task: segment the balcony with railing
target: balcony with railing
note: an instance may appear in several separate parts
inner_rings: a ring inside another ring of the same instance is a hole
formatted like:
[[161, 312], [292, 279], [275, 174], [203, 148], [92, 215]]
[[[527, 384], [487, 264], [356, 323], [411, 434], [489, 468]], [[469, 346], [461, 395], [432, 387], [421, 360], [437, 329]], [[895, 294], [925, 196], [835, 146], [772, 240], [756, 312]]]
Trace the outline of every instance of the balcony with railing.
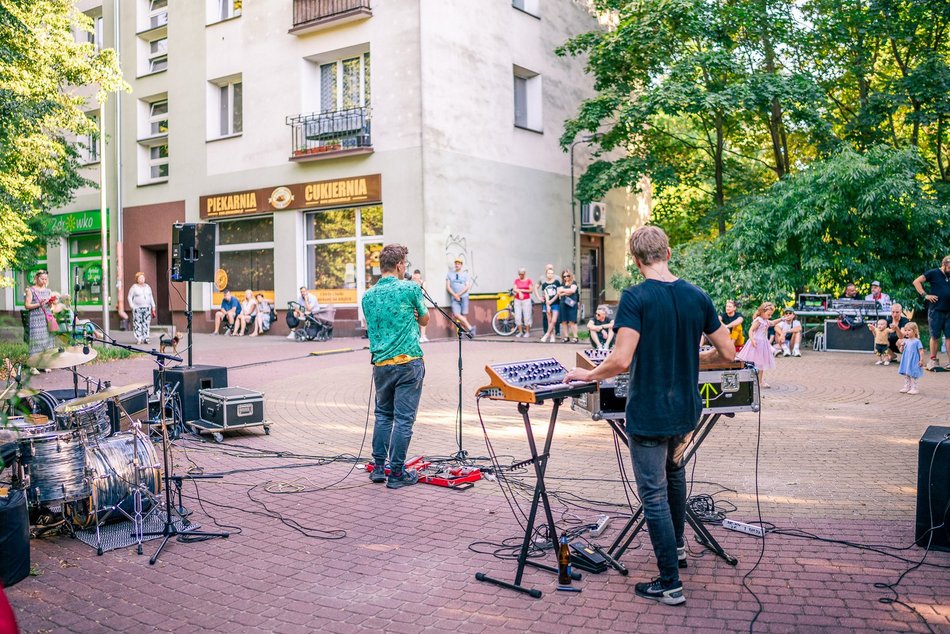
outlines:
[[373, 152], [371, 132], [371, 110], [367, 106], [320, 113], [303, 114], [287, 118], [286, 123], [292, 128], [292, 152], [290, 160], [297, 161], [308, 161], [370, 153]]
[[343, 23], [366, 19], [372, 16], [371, 4], [370, 0], [293, 0], [293, 27], [288, 31], [293, 34], [299, 35], [335, 26]]

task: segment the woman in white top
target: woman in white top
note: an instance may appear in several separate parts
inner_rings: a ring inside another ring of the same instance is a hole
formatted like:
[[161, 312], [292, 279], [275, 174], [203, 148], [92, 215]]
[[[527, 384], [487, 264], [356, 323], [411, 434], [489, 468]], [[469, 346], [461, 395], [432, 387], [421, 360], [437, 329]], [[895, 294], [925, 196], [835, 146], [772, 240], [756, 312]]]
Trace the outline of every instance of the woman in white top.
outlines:
[[157, 315], [156, 306], [150, 286], [145, 281], [145, 274], [141, 272], [136, 272], [134, 277], [135, 283], [131, 285], [128, 295], [128, 303], [133, 313], [133, 331], [137, 344], [149, 344], [150, 320]]
[[263, 294], [259, 293], [254, 296], [257, 301], [257, 317], [254, 321], [252, 326], [254, 331], [250, 336], [263, 335], [270, 327], [271, 307], [265, 299]]
[[[253, 321], [257, 321], [259, 310], [257, 301], [254, 298], [252, 290], [248, 289], [245, 292], [245, 298], [242, 302], [241, 308], [241, 312], [237, 317], [237, 322], [235, 326], [235, 336], [245, 336], [248, 323]], [[253, 332], [251, 336], [257, 335]]]

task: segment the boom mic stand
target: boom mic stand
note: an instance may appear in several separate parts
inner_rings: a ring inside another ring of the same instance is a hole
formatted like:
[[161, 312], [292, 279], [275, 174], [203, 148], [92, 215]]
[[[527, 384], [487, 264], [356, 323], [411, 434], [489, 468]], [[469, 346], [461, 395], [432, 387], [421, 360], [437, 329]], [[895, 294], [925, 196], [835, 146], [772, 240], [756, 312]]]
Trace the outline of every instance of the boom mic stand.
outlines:
[[463, 450], [463, 433], [462, 416], [463, 388], [462, 379], [463, 371], [462, 340], [463, 336], [473, 340], [474, 335], [470, 330], [466, 329], [446, 312], [428, 293], [425, 289], [420, 286], [423, 295], [432, 305], [437, 310], [455, 327], [458, 344], [458, 405], [456, 417], [456, 436], [458, 452], [452, 457], [459, 461], [463, 461], [467, 460], [468, 456], [467, 452]]

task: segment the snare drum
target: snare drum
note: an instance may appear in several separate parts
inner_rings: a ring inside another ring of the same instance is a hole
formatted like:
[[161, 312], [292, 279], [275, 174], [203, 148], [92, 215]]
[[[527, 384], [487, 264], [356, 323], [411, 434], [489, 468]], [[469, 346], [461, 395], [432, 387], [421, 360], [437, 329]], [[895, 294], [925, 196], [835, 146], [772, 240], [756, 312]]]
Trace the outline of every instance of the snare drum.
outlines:
[[107, 401], [101, 401], [82, 406], [67, 412], [56, 414], [59, 428], [65, 430], [83, 430], [89, 438], [106, 438], [111, 432], [111, 422], [108, 415]]
[[83, 432], [79, 429], [70, 431], [21, 436], [18, 442], [19, 461], [23, 470], [28, 502], [36, 508], [42, 505], [73, 501], [89, 496], [92, 490], [86, 477], [86, 451]]
[[[111, 438], [102, 438], [86, 447], [86, 462], [91, 473], [90, 483], [91, 488], [89, 497], [74, 502], [68, 509], [74, 524], [84, 527], [94, 527], [96, 522], [114, 507], [120, 508], [130, 515], [134, 513], [132, 493], [135, 482], [135, 472], [132, 462], [134, 453], [138, 462], [139, 480], [151, 493], [158, 495], [161, 491], [161, 472], [155, 448], [146, 435], [137, 431], [115, 433]], [[110, 520], [126, 519], [122, 513], [116, 512], [109, 516]], [[143, 512], [152, 506], [147, 497], [143, 497]]]

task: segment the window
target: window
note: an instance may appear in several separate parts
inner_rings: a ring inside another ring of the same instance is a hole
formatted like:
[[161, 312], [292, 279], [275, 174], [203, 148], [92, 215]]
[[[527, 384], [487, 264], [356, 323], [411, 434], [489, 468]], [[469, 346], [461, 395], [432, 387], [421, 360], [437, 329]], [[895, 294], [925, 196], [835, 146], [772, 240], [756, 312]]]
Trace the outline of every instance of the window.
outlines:
[[168, 103], [166, 99], [149, 104], [149, 136], [160, 136], [168, 134]]
[[542, 101], [541, 82], [541, 76], [531, 71], [515, 66], [513, 76], [514, 110], [514, 126], [538, 132], [542, 132], [542, 118], [541, 105]]
[[168, 143], [148, 148], [149, 152], [149, 180], [164, 180], [168, 178], [169, 173]]
[[517, 9], [536, 17], [539, 15], [539, 0], [512, 0], [512, 6]]
[[216, 20], [226, 20], [230, 18], [240, 16], [242, 11], [243, 0], [212, 0], [216, 6], [215, 7], [215, 16]]
[[151, 29], [160, 27], [166, 25], [168, 20], [167, 10], [168, 0], [149, 0], [148, 15], [148, 28]]
[[379, 254], [382, 249], [383, 210], [381, 206], [367, 206], [314, 212], [306, 216], [307, 238], [306, 242], [308, 275], [305, 285], [315, 290], [320, 304], [357, 304], [360, 296], [380, 278]]
[[103, 48], [103, 19], [102, 15], [92, 15], [90, 18], [92, 22], [92, 32], [83, 30], [78, 32], [78, 40], [81, 42], [87, 42], [93, 45], [97, 52]]
[[100, 139], [98, 130], [99, 126], [99, 116], [97, 112], [87, 113], [87, 116], [95, 127], [96, 131], [84, 136], [80, 137], [78, 144], [78, 148], [80, 155], [80, 161], [84, 164], [91, 164], [100, 162]]
[[167, 36], [159, 39], [153, 40], [148, 42], [148, 72], [152, 73], [166, 70], [168, 65], [167, 46]]
[[370, 87], [370, 53], [366, 52], [359, 56], [335, 61], [320, 65], [320, 112], [328, 112], [369, 106], [371, 94]]
[[208, 125], [210, 130], [217, 130], [216, 135], [222, 137], [240, 134], [243, 130], [243, 101], [242, 97], [243, 89], [241, 77], [221, 80], [211, 82], [212, 96], [209, 102], [216, 111]]
[[[263, 293], [266, 299], [273, 301], [274, 285], [274, 257], [273, 216], [224, 221], [217, 222], [218, 236], [217, 250], [218, 268], [224, 269], [228, 276], [228, 286], [239, 300], [244, 300], [243, 291], [247, 289]], [[218, 306], [224, 294], [215, 291], [213, 301]]]

